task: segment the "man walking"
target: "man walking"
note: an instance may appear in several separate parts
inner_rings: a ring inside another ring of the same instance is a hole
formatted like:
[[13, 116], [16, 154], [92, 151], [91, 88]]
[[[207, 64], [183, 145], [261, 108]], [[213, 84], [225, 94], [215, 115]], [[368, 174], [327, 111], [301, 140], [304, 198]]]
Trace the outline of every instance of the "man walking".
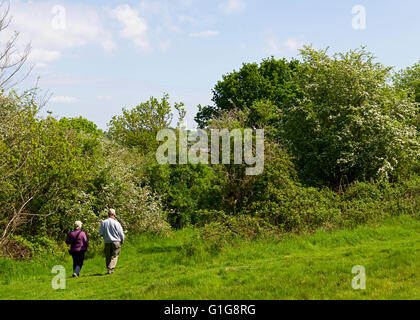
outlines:
[[121, 246], [124, 242], [125, 238], [121, 225], [115, 218], [116, 214], [114, 209], [109, 209], [108, 216], [109, 218], [101, 222], [99, 233], [104, 239], [105, 244], [105, 248], [106, 266], [109, 274], [113, 273], [117, 263], [120, 250]]

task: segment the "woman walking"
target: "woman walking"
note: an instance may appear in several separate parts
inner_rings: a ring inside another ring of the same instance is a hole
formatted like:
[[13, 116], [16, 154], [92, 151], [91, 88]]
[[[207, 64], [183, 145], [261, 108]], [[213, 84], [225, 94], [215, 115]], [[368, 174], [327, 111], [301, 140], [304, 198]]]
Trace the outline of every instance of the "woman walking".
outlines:
[[74, 230], [69, 233], [66, 240], [66, 244], [70, 245], [70, 249], [69, 252], [72, 256], [73, 260], [73, 277], [78, 277], [83, 264], [85, 253], [88, 249], [88, 242], [85, 232], [81, 231], [82, 225], [82, 221], [76, 221], [74, 224]]

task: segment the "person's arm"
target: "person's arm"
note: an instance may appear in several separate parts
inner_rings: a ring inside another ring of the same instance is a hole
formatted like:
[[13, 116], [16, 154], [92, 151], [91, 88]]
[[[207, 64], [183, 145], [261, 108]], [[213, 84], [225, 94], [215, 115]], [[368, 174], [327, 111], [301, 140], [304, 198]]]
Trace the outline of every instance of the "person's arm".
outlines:
[[100, 225], [99, 233], [103, 238], [104, 234], [103, 220]]
[[87, 233], [83, 233], [83, 240], [85, 244], [86, 248], [86, 252], [88, 249], [89, 245], [88, 240], [86, 234]]
[[124, 243], [125, 239], [125, 237], [122, 227], [120, 223], [118, 223], [118, 230], [120, 235], [121, 241], [121, 243]]
[[67, 245], [71, 244], [72, 240], [71, 237], [71, 233], [72, 232], [68, 233], [67, 237], [65, 241], [65, 242]]

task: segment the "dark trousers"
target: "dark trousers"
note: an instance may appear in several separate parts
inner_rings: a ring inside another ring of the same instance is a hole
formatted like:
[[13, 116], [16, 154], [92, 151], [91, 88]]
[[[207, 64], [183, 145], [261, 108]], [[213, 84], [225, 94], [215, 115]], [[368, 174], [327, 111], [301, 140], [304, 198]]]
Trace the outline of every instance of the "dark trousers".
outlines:
[[73, 262], [73, 273], [79, 275], [81, 268], [82, 268], [85, 254], [85, 251], [81, 251], [79, 252], [72, 252]]

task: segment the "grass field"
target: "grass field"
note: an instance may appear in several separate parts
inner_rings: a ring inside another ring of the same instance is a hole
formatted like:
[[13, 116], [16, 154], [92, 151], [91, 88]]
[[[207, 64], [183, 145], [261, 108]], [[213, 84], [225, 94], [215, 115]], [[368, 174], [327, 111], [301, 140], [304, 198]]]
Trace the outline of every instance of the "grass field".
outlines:
[[[420, 299], [420, 222], [418, 218], [402, 216], [387, 221], [377, 226], [365, 226], [350, 230], [331, 232], [321, 231], [311, 235], [292, 236], [278, 242], [268, 241], [243, 242], [223, 248], [219, 254], [194, 254], [190, 257], [182, 244], [193, 234], [191, 230], [174, 232], [169, 238], [137, 237], [123, 246], [115, 275], [105, 275], [104, 259], [99, 255], [85, 261], [80, 278], [71, 278], [71, 260], [68, 256], [62, 262], [51, 258], [44, 261], [17, 262], [6, 259], [0, 260], [0, 299], [209, 299]], [[66, 290], [53, 290], [51, 284], [52, 277], [51, 268], [57, 264], [63, 264], [67, 268]], [[351, 283], [353, 276], [352, 267], [356, 265], [363, 265], [366, 270], [366, 290], [353, 290]]]

